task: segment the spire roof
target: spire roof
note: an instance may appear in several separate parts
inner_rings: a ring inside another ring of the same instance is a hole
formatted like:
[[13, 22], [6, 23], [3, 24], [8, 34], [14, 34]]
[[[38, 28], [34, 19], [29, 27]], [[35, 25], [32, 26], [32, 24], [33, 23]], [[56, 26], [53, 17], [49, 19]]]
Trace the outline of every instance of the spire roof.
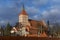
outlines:
[[27, 15], [26, 10], [25, 12], [24, 3], [22, 6], [22, 10], [20, 14], [18, 15]]

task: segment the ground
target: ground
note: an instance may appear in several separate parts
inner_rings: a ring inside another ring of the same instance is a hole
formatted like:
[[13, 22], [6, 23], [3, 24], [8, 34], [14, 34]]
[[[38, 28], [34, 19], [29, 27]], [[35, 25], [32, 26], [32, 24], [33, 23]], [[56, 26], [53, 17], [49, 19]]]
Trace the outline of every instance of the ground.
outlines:
[[45, 37], [47, 38], [37, 37], [27, 37], [15, 36], [0, 36], [0, 40], [60, 40], [59, 38], [51, 38]]

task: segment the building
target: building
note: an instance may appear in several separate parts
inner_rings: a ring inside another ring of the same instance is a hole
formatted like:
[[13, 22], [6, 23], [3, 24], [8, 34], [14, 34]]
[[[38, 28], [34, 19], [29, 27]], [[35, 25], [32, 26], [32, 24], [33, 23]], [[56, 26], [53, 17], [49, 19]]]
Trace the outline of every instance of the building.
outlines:
[[[23, 7], [23, 8], [20, 14], [19, 15], [19, 20], [18, 25], [12, 28], [11, 33], [14, 33], [15, 31], [15, 33], [20, 35], [21, 36], [28, 36], [35, 37], [33, 36], [39, 37], [37, 36], [42, 37], [47, 37], [46, 30], [47, 32], [48, 28], [45, 22], [44, 21], [44, 20], [39, 21], [33, 20], [28, 18], [28, 15], [24, 8], [24, 4]], [[18, 32], [19, 32], [19, 33], [18, 34]]]

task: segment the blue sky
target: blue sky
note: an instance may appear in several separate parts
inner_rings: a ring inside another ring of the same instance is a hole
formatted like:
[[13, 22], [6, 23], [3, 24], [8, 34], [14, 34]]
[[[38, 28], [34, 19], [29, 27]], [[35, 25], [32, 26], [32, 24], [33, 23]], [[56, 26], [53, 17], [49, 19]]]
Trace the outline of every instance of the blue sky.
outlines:
[[39, 20], [44, 19], [45, 20], [49, 20], [55, 22], [53, 21], [60, 22], [60, 0], [0, 0], [0, 24], [5, 24], [9, 22], [12, 24], [16, 24], [14, 23], [18, 22], [18, 15], [21, 11], [22, 9], [22, 5], [24, 2], [25, 9], [28, 14], [30, 19]]

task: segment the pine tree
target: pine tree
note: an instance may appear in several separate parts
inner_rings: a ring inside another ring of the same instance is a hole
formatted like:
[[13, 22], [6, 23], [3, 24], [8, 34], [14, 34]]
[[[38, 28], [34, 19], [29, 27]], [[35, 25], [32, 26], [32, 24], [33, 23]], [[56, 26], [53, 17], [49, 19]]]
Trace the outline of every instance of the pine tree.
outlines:
[[2, 26], [0, 26], [0, 36], [4, 36], [4, 27]]
[[3, 30], [2, 26], [0, 26], [0, 36], [3, 36], [3, 34], [4, 28]]
[[49, 27], [49, 21], [48, 19], [47, 24]]
[[10, 36], [11, 27], [9, 23], [8, 23], [4, 31], [4, 33], [6, 36]]

